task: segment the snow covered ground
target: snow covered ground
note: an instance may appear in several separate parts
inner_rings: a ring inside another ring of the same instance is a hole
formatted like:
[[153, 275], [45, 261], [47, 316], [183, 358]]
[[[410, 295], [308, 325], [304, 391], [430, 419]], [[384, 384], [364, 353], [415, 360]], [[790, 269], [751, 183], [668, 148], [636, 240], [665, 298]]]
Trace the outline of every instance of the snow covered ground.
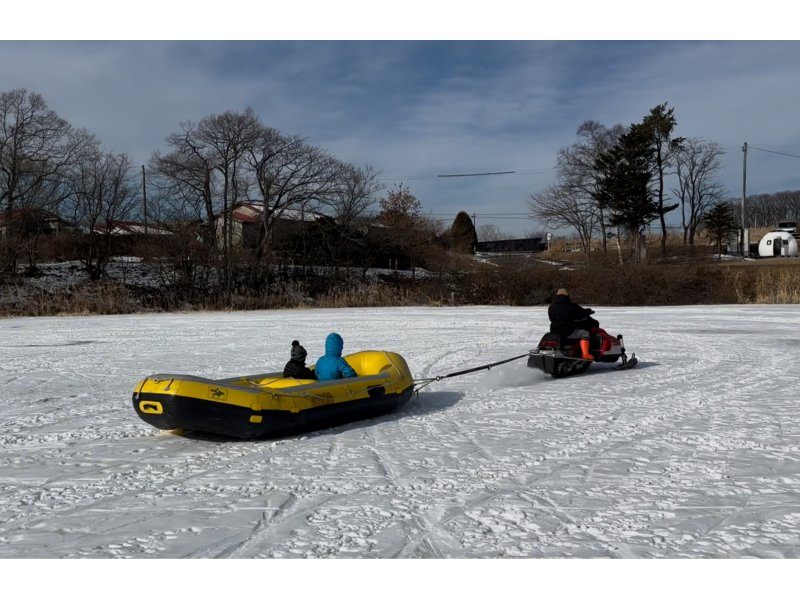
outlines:
[[800, 419], [797, 360], [800, 343], [800, 305], [651, 308], [595, 308], [602, 325], [611, 333], [624, 333], [627, 350], [639, 357], [639, 367], [621, 372], [598, 363], [581, 377], [557, 380], [526, 367], [525, 358], [493, 369], [435, 382], [393, 415], [278, 440], [240, 441], [176, 435], [149, 427], [131, 408], [131, 394], [136, 380], [159, 371], [221, 377], [283, 369], [292, 339], [300, 339], [313, 362], [331, 330], [343, 334], [346, 353], [368, 349], [396, 350], [405, 356], [416, 378], [432, 377], [519, 355], [532, 348], [547, 326], [546, 309], [489, 307], [316, 310], [7, 319], [0, 322], [0, 558], [354, 558], [732, 557], [795, 558], [800, 556]]

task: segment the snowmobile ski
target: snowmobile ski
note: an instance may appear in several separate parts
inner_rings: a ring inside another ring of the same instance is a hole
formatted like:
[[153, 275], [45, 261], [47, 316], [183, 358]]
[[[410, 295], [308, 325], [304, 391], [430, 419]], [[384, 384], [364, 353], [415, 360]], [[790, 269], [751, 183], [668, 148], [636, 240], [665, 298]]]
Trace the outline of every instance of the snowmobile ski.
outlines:
[[638, 364], [638, 360], [634, 352], [629, 359], [625, 359], [625, 357], [623, 354], [623, 362], [614, 368], [618, 370], [630, 369], [634, 367]]

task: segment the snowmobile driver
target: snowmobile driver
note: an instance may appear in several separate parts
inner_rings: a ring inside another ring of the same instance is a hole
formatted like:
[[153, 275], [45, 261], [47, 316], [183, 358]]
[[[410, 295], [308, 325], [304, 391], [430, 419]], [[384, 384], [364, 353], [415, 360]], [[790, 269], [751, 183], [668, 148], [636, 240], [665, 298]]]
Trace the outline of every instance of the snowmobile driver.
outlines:
[[591, 309], [582, 307], [571, 301], [568, 291], [564, 288], [559, 288], [556, 297], [548, 309], [548, 315], [551, 323], [549, 332], [558, 334], [563, 344], [563, 339], [572, 340], [578, 340], [582, 354], [582, 358], [588, 360], [595, 360], [590, 351], [590, 336], [589, 329], [600, 324], [590, 316], [595, 312]]

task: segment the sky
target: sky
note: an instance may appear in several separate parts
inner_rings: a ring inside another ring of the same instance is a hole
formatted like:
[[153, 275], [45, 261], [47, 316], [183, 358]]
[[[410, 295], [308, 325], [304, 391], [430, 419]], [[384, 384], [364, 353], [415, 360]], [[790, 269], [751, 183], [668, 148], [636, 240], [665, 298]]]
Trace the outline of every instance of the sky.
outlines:
[[[743, 193], [743, 143], [748, 142], [747, 194], [800, 189], [800, 121], [797, 117], [797, 99], [800, 95], [800, 41], [781, 41], [780, 16], [785, 9], [777, 6], [768, 27], [759, 15], [722, 27], [714, 12], [691, 11], [690, 3], [678, 2], [669, 16], [643, 14], [634, 2], [603, 3], [619, 11], [600, 13], [589, 3], [556, 9], [519, 9], [512, 3], [493, 3], [489, 14], [462, 3], [411, 3], [400, 12], [375, 13], [374, 4], [348, 1], [342, 13], [316, 2], [292, 9], [256, 9], [252, 18], [241, 19], [246, 4], [235, 0], [237, 20], [214, 12], [191, 18], [166, 4], [146, 2], [133, 13], [108, 13], [84, 23], [55, 3], [50, 7], [50, 30], [25, 21], [13, 40], [0, 41], [0, 91], [23, 88], [40, 93], [52, 109], [75, 125], [93, 131], [109, 150], [128, 153], [136, 164], [145, 164], [182, 122], [252, 107], [264, 123], [285, 133], [300, 135], [346, 162], [377, 168], [387, 190], [403, 183], [422, 203], [423, 211], [450, 224], [460, 210], [475, 216], [477, 225], [491, 224], [510, 234], [543, 231], [543, 224], [528, 219], [529, 196], [554, 182], [556, 152], [577, 141], [576, 130], [587, 119], [607, 125], [638, 123], [654, 106], [665, 102], [676, 111], [676, 135], [714, 140], [725, 149], [720, 179], [734, 199]], [[508, 172], [509, 174], [450, 177], [441, 175]], [[62, 16], [76, 25], [66, 30], [56, 24]]]
[[[781, 596], [794, 580], [800, 548], [800, 415], [797, 408], [796, 350], [800, 313], [795, 305], [596, 307], [596, 317], [610, 334], [624, 334], [626, 349], [640, 360], [636, 368], [615, 372], [613, 364], [593, 364], [585, 375], [559, 380], [526, 366], [526, 359], [431, 383], [395, 413], [284, 438], [242, 441], [161, 431], [144, 422], [132, 408], [131, 394], [141, 378], [161, 373], [188, 374], [214, 379], [280, 370], [289, 355], [290, 339], [298, 337], [315, 360], [332, 328], [343, 334], [346, 354], [368, 349], [399, 351], [417, 381], [457, 372], [527, 353], [548, 327], [546, 306], [290, 310], [0, 319], [0, 567], [6, 587], [37, 582], [38, 594], [90, 596], [159, 594], [246, 595], [258, 583], [278, 595], [407, 596], [409, 587], [421, 595], [479, 596], [534, 594], [568, 596]], [[107, 561], [139, 560], [137, 569], [104, 566]], [[79, 561], [96, 563], [90, 576]], [[66, 559], [73, 567], [53, 569]]]

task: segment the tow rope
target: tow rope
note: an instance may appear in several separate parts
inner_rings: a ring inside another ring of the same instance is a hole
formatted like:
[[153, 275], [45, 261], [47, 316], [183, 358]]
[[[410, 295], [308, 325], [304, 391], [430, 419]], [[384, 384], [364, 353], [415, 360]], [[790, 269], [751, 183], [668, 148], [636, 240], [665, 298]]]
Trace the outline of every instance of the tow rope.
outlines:
[[530, 352], [526, 352], [525, 354], [488, 364], [480, 366], [430, 378], [422, 378], [414, 381], [415, 387], [414, 391], [418, 393], [422, 389], [434, 382], [444, 379], [466, 374], [486, 369], [487, 370], [493, 367], [530, 356]]

